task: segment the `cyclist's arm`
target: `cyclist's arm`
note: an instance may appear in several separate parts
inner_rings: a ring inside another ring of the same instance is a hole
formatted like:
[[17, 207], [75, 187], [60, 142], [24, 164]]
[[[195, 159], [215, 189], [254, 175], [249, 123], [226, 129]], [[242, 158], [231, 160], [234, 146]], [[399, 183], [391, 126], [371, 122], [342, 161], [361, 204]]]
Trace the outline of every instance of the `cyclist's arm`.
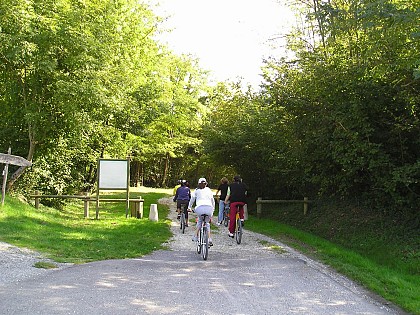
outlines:
[[226, 197], [224, 202], [227, 203], [228, 203], [230, 196], [230, 187], [228, 187]]
[[245, 189], [245, 197], [249, 196], [248, 195], [249, 190], [248, 186], [244, 183]]
[[191, 195], [191, 198], [188, 205], [188, 210], [191, 210], [196, 198], [195, 192], [194, 191]]

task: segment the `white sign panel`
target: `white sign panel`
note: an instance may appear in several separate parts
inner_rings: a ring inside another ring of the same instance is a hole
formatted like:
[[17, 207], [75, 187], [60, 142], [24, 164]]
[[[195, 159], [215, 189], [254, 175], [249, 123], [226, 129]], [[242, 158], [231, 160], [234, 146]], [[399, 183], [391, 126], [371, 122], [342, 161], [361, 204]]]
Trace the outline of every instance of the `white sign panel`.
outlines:
[[128, 175], [129, 170], [128, 165], [128, 160], [99, 160], [99, 189], [128, 189]]

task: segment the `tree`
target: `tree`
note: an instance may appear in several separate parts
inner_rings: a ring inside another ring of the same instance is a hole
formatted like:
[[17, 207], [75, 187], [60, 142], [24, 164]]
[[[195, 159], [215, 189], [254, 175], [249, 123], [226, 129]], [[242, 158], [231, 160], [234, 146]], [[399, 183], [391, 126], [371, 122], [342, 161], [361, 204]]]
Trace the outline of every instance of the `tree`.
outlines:
[[[418, 198], [419, 191], [415, 179], [418, 175], [418, 140], [415, 135], [419, 133], [418, 110], [418, 81], [412, 74], [416, 71], [418, 43], [415, 29], [418, 22], [419, 13], [415, 6], [408, 6], [405, 2], [373, 1], [348, 2], [344, 1], [306, 3], [306, 16], [313, 34], [312, 45], [306, 45], [309, 39], [302, 37], [305, 31], [297, 32], [291, 43], [297, 57], [292, 68], [290, 61], [280, 61], [269, 66], [275, 74], [268, 79], [267, 90], [274, 95], [282, 95], [281, 104], [294, 119], [288, 123], [294, 132], [300, 153], [292, 156], [299, 156], [301, 168], [306, 170], [308, 180], [319, 187], [320, 192], [343, 195], [364, 194], [393, 197], [394, 202], [410, 201], [404, 205], [415, 206], [412, 200]], [[408, 176], [407, 168], [415, 172]], [[404, 173], [407, 178], [399, 177], [400, 172]]]
[[[59, 151], [72, 165], [78, 167], [78, 178], [102, 155], [126, 154], [123, 129], [116, 125], [116, 120], [133, 107], [132, 94], [146, 79], [158, 62], [156, 57], [159, 47], [150, 37], [155, 29], [156, 19], [150, 11], [135, 1], [95, 1], [75, 2], [66, 0], [58, 1], [6, 1], [1, 2], [0, 42], [1, 70], [5, 96], [0, 100], [10, 122], [1, 138], [5, 146], [6, 134], [14, 136], [19, 142], [15, 143], [18, 151], [34, 160], [33, 170], [48, 163], [53, 169], [49, 176], [53, 176], [61, 166], [50, 162]], [[57, 178], [60, 183], [49, 187], [54, 191], [61, 191], [68, 181]]]

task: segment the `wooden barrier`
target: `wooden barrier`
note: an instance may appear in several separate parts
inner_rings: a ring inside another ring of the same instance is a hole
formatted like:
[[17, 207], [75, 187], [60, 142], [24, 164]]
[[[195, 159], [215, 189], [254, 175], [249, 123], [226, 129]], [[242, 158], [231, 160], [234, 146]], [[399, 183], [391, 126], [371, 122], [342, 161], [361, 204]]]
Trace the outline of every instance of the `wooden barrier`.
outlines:
[[269, 204], [288, 203], [303, 203], [303, 211], [304, 215], [306, 215], [308, 210], [308, 205], [311, 201], [306, 197], [305, 196], [303, 200], [264, 200], [260, 197], [259, 196], [256, 202], [257, 208], [257, 217], [259, 217], [260, 219], [262, 212], [262, 204]]
[[[90, 209], [89, 203], [98, 201], [95, 197], [90, 196], [90, 194], [86, 193], [83, 195], [43, 195], [37, 190], [34, 194], [29, 196], [30, 198], [34, 198], [35, 202], [35, 208], [38, 209], [39, 207], [41, 197], [42, 198], [46, 198], [69, 199], [80, 199], [84, 201], [84, 217], [89, 219], [89, 207]], [[144, 201], [140, 195], [138, 199], [129, 199], [131, 214], [132, 217], [141, 218], [143, 217], [143, 205]], [[126, 202], [126, 199], [118, 198], [104, 198], [99, 200], [101, 202]]]
[[131, 199], [129, 200], [130, 206], [131, 217], [135, 217], [139, 219], [143, 218], [143, 204], [144, 200], [139, 196], [139, 199]]

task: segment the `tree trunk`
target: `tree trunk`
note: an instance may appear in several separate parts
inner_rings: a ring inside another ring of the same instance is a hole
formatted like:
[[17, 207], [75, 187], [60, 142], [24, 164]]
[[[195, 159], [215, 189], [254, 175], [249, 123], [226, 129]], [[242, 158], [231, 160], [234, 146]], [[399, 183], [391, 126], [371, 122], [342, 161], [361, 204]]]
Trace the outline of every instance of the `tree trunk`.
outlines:
[[166, 187], [167, 176], [169, 172], [170, 164], [170, 158], [169, 153], [166, 153], [166, 155], [164, 163], [164, 169], [162, 178], [161, 183], [161, 187]]

